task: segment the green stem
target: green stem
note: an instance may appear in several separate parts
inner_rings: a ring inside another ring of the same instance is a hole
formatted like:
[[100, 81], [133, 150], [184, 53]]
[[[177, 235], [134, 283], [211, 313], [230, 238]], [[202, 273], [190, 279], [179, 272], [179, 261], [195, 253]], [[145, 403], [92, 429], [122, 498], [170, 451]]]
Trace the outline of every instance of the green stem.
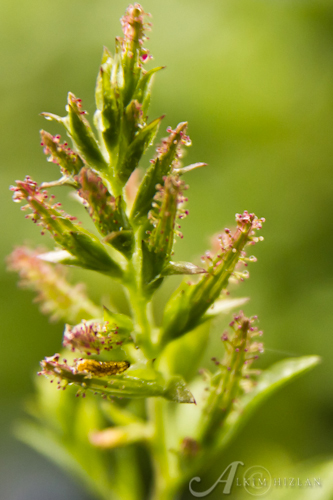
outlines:
[[142, 350], [147, 359], [153, 359], [156, 355], [156, 351], [153, 346], [152, 338], [154, 327], [154, 323], [151, 311], [151, 306], [150, 301], [143, 292], [141, 272], [142, 268], [142, 250], [141, 246], [142, 242], [142, 234], [141, 228], [135, 232], [135, 250], [132, 259], [128, 262], [128, 266], [125, 286], [126, 286], [133, 317], [135, 327], [134, 338], [135, 342]]
[[155, 480], [154, 488], [152, 495], [151, 500], [173, 500], [176, 491], [175, 486], [179, 479], [179, 473], [177, 465], [177, 457], [169, 450], [167, 441], [166, 418], [167, 420], [166, 409], [167, 406], [161, 398], [152, 398], [148, 403], [148, 414], [152, 421], [154, 426], [154, 434], [151, 439], [150, 446], [153, 464]]

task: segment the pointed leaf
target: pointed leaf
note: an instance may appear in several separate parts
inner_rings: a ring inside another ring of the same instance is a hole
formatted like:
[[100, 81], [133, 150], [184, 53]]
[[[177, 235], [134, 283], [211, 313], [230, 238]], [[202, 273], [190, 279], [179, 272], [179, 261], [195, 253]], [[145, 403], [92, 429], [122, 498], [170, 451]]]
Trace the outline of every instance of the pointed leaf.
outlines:
[[206, 163], [196, 163], [185, 167], [180, 168], [176, 168], [175, 171], [176, 172], [180, 175], [182, 175], [195, 169], [209, 165]]
[[114, 198], [109, 192], [103, 181], [95, 172], [88, 168], [83, 168], [80, 173], [76, 178], [80, 186], [78, 193], [81, 198], [85, 200], [84, 204], [88, 212], [100, 233], [107, 238], [103, 240], [110, 244], [127, 256], [131, 256], [133, 244], [133, 234], [129, 224], [127, 216], [123, 206], [123, 201], [121, 196]]
[[68, 243], [70, 251], [78, 258], [79, 264], [72, 264], [79, 265], [88, 269], [99, 271], [105, 274], [118, 278], [122, 276], [122, 270], [114, 260], [113, 261], [97, 238], [91, 235], [75, 231], [77, 232], [70, 232], [71, 239], [69, 243]]
[[[160, 187], [160, 189], [155, 196], [154, 207], [148, 215], [153, 226], [146, 247], [143, 252], [143, 280], [144, 284], [148, 284], [159, 276], [162, 270], [169, 261], [172, 251], [174, 243], [175, 224], [179, 206], [183, 201], [183, 192], [184, 186], [177, 176], [169, 176], [165, 181], [164, 187]], [[149, 262], [146, 262], [147, 258]]]
[[72, 93], [68, 93], [68, 103], [67, 107], [68, 115], [68, 130], [81, 156], [83, 157], [87, 164], [95, 168], [99, 171], [103, 172], [107, 171], [108, 166], [101, 152], [88, 120], [84, 116], [84, 112], [81, 107], [81, 100], [77, 99]]
[[196, 404], [195, 400], [192, 394], [187, 387], [182, 377], [178, 376], [173, 376], [170, 380], [165, 391], [164, 396], [167, 399], [180, 403], [187, 403]]
[[113, 246], [117, 250], [122, 253], [125, 257], [130, 258], [133, 252], [134, 239], [133, 230], [122, 230], [120, 231], [114, 231], [108, 234], [104, 239], [105, 242]]
[[141, 273], [144, 290], [148, 297], [150, 295], [163, 283], [163, 277], [159, 274], [159, 270], [163, 265], [164, 260], [162, 255], [155, 254], [149, 250], [148, 244], [144, 241], [142, 241], [142, 268]]
[[144, 117], [147, 114], [150, 102], [151, 89], [155, 73], [165, 68], [161, 66], [152, 69], [144, 73], [139, 82], [134, 92], [133, 99], [136, 99], [142, 106], [142, 110]]
[[180, 261], [176, 262], [170, 261], [167, 265], [162, 271], [161, 276], [176, 275], [190, 275], [208, 273], [204, 268], [199, 267], [192, 263], [188, 262]]
[[60, 263], [65, 264], [69, 263], [75, 259], [72, 254], [65, 250], [57, 250], [53, 251], [39, 254], [38, 257], [41, 260], [52, 263]]
[[154, 140], [158, 130], [160, 123], [164, 116], [162, 116], [144, 127], [143, 129], [138, 132], [133, 141], [129, 146], [126, 151], [121, 162], [117, 167], [117, 175], [123, 184], [127, 181], [131, 174], [138, 166], [140, 160], [143, 155]]
[[46, 112], [43, 112], [39, 114], [44, 117], [46, 120], [51, 121], [55, 121], [60, 124], [68, 128], [68, 117], [61, 117], [55, 114]]
[[180, 153], [181, 145], [184, 141], [187, 122], [183, 122], [178, 125], [175, 130], [171, 132], [168, 138], [163, 140], [161, 145], [157, 150], [157, 157], [153, 160], [151, 165], [148, 169], [141, 183], [135, 200], [132, 208], [131, 217], [137, 224], [141, 218], [146, 218], [151, 208], [153, 199], [156, 193], [156, 185], [164, 185], [164, 177], [169, 175], [178, 164], [178, 157]]
[[108, 51], [104, 49], [101, 68], [97, 79], [96, 88], [96, 99], [97, 111], [95, 115], [97, 119], [97, 126], [102, 134], [105, 145], [112, 158], [114, 149], [117, 145], [119, 137], [120, 127], [121, 108], [122, 104], [119, 98], [119, 92], [116, 79], [112, 76], [117, 70], [117, 65]]
[[[53, 358], [47, 358], [41, 362], [42, 370], [42, 374], [48, 376], [54, 376], [67, 383], [74, 384], [80, 387], [82, 391], [91, 390], [100, 394], [105, 397], [139, 398], [154, 397], [163, 397], [169, 400], [184, 403], [195, 403], [194, 399], [191, 393], [186, 387], [185, 382], [179, 377], [174, 377], [165, 385], [161, 385], [160, 380], [155, 380], [133, 377], [121, 374], [115, 375], [101, 375], [104, 371], [102, 362], [94, 362], [94, 360], [84, 360], [79, 362], [78, 367], [71, 367], [66, 363], [58, 363], [59, 355], [55, 355]], [[94, 370], [90, 371], [90, 365], [97, 364], [101, 366], [101, 371]], [[80, 365], [84, 366], [84, 371], [79, 371]], [[118, 364], [127, 362], [112, 362]]]
[[115, 313], [109, 310], [104, 306], [103, 305], [104, 313], [104, 321], [109, 322], [110, 327], [112, 327], [116, 326], [121, 333], [130, 333], [132, 332], [134, 328], [132, 319], [128, 316], [124, 314], [119, 313]]
[[240, 307], [249, 301], [249, 298], [244, 297], [246, 298], [240, 298], [230, 299], [226, 298], [215, 302], [211, 308], [207, 310], [206, 315], [207, 316], [211, 318], [216, 316], [222, 313], [227, 313], [232, 310]]
[[70, 260], [70, 264], [98, 271], [116, 277], [122, 276], [122, 271], [118, 264], [111, 259], [104, 247], [96, 237], [72, 222], [77, 218], [68, 215], [58, 209], [58, 204], [51, 206], [47, 201], [49, 196], [46, 191], [40, 191], [38, 184], [28, 177], [23, 181], [17, 181], [17, 186], [11, 188], [14, 192], [14, 200], [19, 202], [23, 200], [27, 202], [33, 213], [25, 217], [31, 218], [36, 223], [42, 226], [50, 232], [54, 238], [54, 240], [75, 258]]
[[226, 420], [218, 438], [216, 440], [216, 447], [220, 449], [226, 446], [237, 432], [239, 428], [246, 420], [262, 401], [272, 394], [277, 389], [302, 374], [315, 367], [320, 361], [320, 357], [316, 356], [305, 356], [300, 358], [293, 358], [281, 361], [275, 364], [269, 369], [264, 371], [259, 378], [256, 386], [252, 391], [240, 398], [237, 409], [232, 411]]

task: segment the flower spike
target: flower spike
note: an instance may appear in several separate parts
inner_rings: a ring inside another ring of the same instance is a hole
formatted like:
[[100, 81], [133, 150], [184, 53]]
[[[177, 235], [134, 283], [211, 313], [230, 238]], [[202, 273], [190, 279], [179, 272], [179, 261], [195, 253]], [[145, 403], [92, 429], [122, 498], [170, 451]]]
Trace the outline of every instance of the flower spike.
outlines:
[[208, 309], [219, 297], [222, 291], [226, 288], [231, 277], [234, 273], [236, 266], [244, 257], [244, 250], [247, 244], [253, 244], [262, 238], [255, 237], [255, 230], [261, 229], [264, 219], [258, 219], [254, 214], [250, 214], [246, 211], [242, 214], [236, 214], [237, 228], [233, 235], [230, 230], [226, 229], [220, 238], [220, 251], [214, 259], [208, 255], [205, 257], [209, 260], [208, 274], [204, 275], [197, 284], [191, 284], [183, 283], [174, 293], [166, 306], [163, 323], [162, 332], [163, 339], [175, 338], [185, 333], [199, 324]]
[[31, 289], [37, 293], [36, 302], [40, 304], [40, 308], [43, 313], [50, 315], [51, 321], [57, 321], [62, 320], [75, 323], [80, 321], [84, 318], [89, 320], [101, 316], [101, 309], [88, 298], [85, 293], [85, 286], [81, 283], [74, 286], [69, 283], [66, 278], [66, 270], [63, 266], [50, 264], [41, 260], [42, 250], [37, 249], [33, 250], [27, 247], [16, 247], [7, 260], [9, 270], [18, 272], [20, 277], [20, 285], [24, 288]]
[[254, 318], [247, 318], [242, 311], [235, 315], [233, 320], [230, 324], [231, 332], [223, 332], [221, 339], [225, 347], [225, 354], [221, 363], [215, 357], [211, 359], [218, 368], [217, 371], [210, 380], [209, 394], [203, 410], [199, 433], [201, 442], [209, 442], [214, 439], [215, 434], [220, 430], [221, 426], [231, 410], [237, 397], [256, 383], [250, 379], [251, 374], [259, 375], [260, 371], [250, 372], [249, 367], [254, 360], [258, 359], [259, 353], [263, 353], [263, 344], [252, 341], [253, 337], [262, 334], [257, 327], [253, 326]]
[[48, 201], [49, 196], [46, 190], [41, 191], [37, 183], [28, 176], [24, 181], [17, 181], [15, 186], [10, 188], [14, 192], [13, 199], [16, 203], [25, 200], [29, 203], [24, 208], [30, 208], [33, 212], [25, 217], [30, 218], [33, 222], [47, 230], [51, 233], [56, 243], [69, 252], [73, 257], [68, 263], [89, 269], [92, 269], [116, 277], [120, 277], [122, 273], [121, 269], [117, 263], [113, 261], [96, 237], [73, 223], [76, 218], [68, 215], [58, 208], [60, 204], [51, 205]]

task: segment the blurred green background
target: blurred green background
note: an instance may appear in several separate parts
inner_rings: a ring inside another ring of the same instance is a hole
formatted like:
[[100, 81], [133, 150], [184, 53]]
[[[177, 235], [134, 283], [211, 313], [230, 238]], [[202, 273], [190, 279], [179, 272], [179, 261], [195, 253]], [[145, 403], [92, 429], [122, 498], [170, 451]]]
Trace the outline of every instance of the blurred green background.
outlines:
[[[261, 363], [264, 367], [284, 357], [319, 353], [323, 360], [320, 367], [293, 383], [267, 402], [247, 425], [204, 481], [210, 486], [232, 460], [242, 460], [247, 466], [261, 464], [276, 476], [292, 475], [292, 464], [325, 460], [333, 455], [333, 409], [332, 260], [333, 68], [333, 2], [328, 0], [178, 0], [158, 1], [146, 0], [142, 6], [153, 15], [153, 29], [148, 46], [155, 58], [154, 63], [168, 67], [156, 77], [150, 118], [166, 113], [163, 129], [188, 119], [192, 144], [185, 162], [206, 161], [210, 166], [188, 175], [190, 216], [183, 224], [184, 240], [177, 242], [177, 257], [184, 260], [196, 259], [210, 246], [210, 235], [233, 223], [235, 213], [246, 209], [266, 218], [263, 234], [266, 240], [254, 249], [259, 262], [250, 267], [251, 279], [236, 289], [236, 295], [252, 297], [245, 310], [250, 314], [258, 314], [265, 333], [266, 352]], [[71, 499], [89, 499], [82, 490], [32, 451], [15, 441], [11, 434], [12, 424], [22, 413], [24, 398], [33, 391], [33, 380], [41, 358], [59, 351], [62, 335], [62, 324], [50, 324], [32, 303], [33, 293], [18, 290], [16, 276], [5, 272], [4, 260], [14, 245], [26, 242], [51, 245], [12, 203], [8, 186], [28, 173], [37, 181], [56, 179], [58, 172], [53, 165], [46, 162], [39, 143], [39, 128], [63, 133], [38, 116], [43, 110], [63, 115], [67, 92], [71, 91], [83, 99], [84, 108], [92, 113], [94, 105], [94, 86], [103, 44], [113, 50], [113, 38], [121, 33], [119, 20], [128, 4], [125, 0], [32, 0], [28, 1], [0, 0], [1, 118], [1, 198], [4, 211], [1, 220], [1, 399], [0, 484], [6, 500]], [[82, 275], [88, 281], [90, 294], [98, 300], [99, 288], [107, 282], [87, 272]], [[175, 281], [159, 291], [158, 315]], [[107, 289], [114, 301], [123, 308], [117, 289]], [[69, 211], [77, 213], [76, 203], [62, 195]], [[220, 498], [222, 490], [218, 490], [209, 498]]]

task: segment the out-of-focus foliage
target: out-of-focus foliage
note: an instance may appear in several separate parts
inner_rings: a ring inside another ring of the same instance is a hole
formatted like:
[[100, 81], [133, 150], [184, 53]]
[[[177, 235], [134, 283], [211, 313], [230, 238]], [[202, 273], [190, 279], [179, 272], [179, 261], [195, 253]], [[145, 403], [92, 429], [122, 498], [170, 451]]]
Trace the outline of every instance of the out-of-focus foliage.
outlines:
[[[149, 47], [156, 56], [155, 65], [165, 64], [167, 69], [157, 74], [151, 113], [152, 117], [168, 112], [165, 122], [170, 125], [186, 119], [194, 145], [185, 163], [204, 159], [209, 165], [205, 171], [192, 172], [189, 210], [190, 215], [183, 225], [184, 240], [177, 243], [176, 254], [178, 260], [188, 259], [194, 253], [199, 256], [207, 247], [209, 234], [220, 230], [228, 217], [245, 208], [266, 216], [265, 243], [255, 252], [259, 260], [251, 280], [243, 285], [242, 295], [251, 295], [251, 302], [244, 309], [257, 313], [265, 326], [266, 364], [289, 355], [319, 354], [324, 358], [321, 367], [308, 378], [277, 395], [247, 427], [228, 454], [217, 464], [206, 484], [212, 484], [231, 460], [242, 460], [249, 465], [260, 463], [272, 472], [283, 469], [288, 475], [289, 463], [332, 452], [331, 424], [333, 412], [330, 383], [333, 369], [330, 356], [333, 346], [331, 328], [332, 276], [330, 214], [332, 200], [333, 116], [333, 4], [327, 0], [292, 0], [286, 1], [258, 0], [212, 1], [205, 4], [198, 0], [155, 2], [148, 0], [142, 5], [153, 14], [154, 31]], [[54, 2], [37, 0], [21, 3], [2, 0], [0, 21], [1, 57], [1, 192], [3, 207], [1, 249], [2, 261], [13, 245], [28, 239], [33, 243], [39, 242], [39, 231], [32, 232], [11, 202], [7, 186], [30, 171], [39, 182], [47, 177], [53, 181], [56, 167], [46, 165], [39, 143], [38, 130], [46, 125], [37, 114], [49, 108], [63, 116], [63, 105], [68, 89], [80, 95], [90, 111], [101, 44], [109, 45], [128, 2], [74, 0]], [[2, 393], [4, 414], [11, 415], [22, 397], [33, 389], [28, 374], [37, 371], [37, 360], [58, 347], [63, 332], [55, 325], [51, 325], [31, 307], [32, 293], [17, 293], [15, 277], [2, 271], [2, 304], [1, 363], [6, 379]], [[106, 278], [92, 279], [86, 272], [91, 294], [95, 296]], [[124, 308], [119, 290], [115, 287], [106, 299]], [[172, 289], [165, 287], [158, 293], [165, 298]], [[224, 325], [215, 324], [217, 338]], [[2, 428], [8, 433], [9, 417]], [[161, 316], [162, 312], [157, 302], [156, 313]], [[71, 213], [77, 210], [73, 200]]]

